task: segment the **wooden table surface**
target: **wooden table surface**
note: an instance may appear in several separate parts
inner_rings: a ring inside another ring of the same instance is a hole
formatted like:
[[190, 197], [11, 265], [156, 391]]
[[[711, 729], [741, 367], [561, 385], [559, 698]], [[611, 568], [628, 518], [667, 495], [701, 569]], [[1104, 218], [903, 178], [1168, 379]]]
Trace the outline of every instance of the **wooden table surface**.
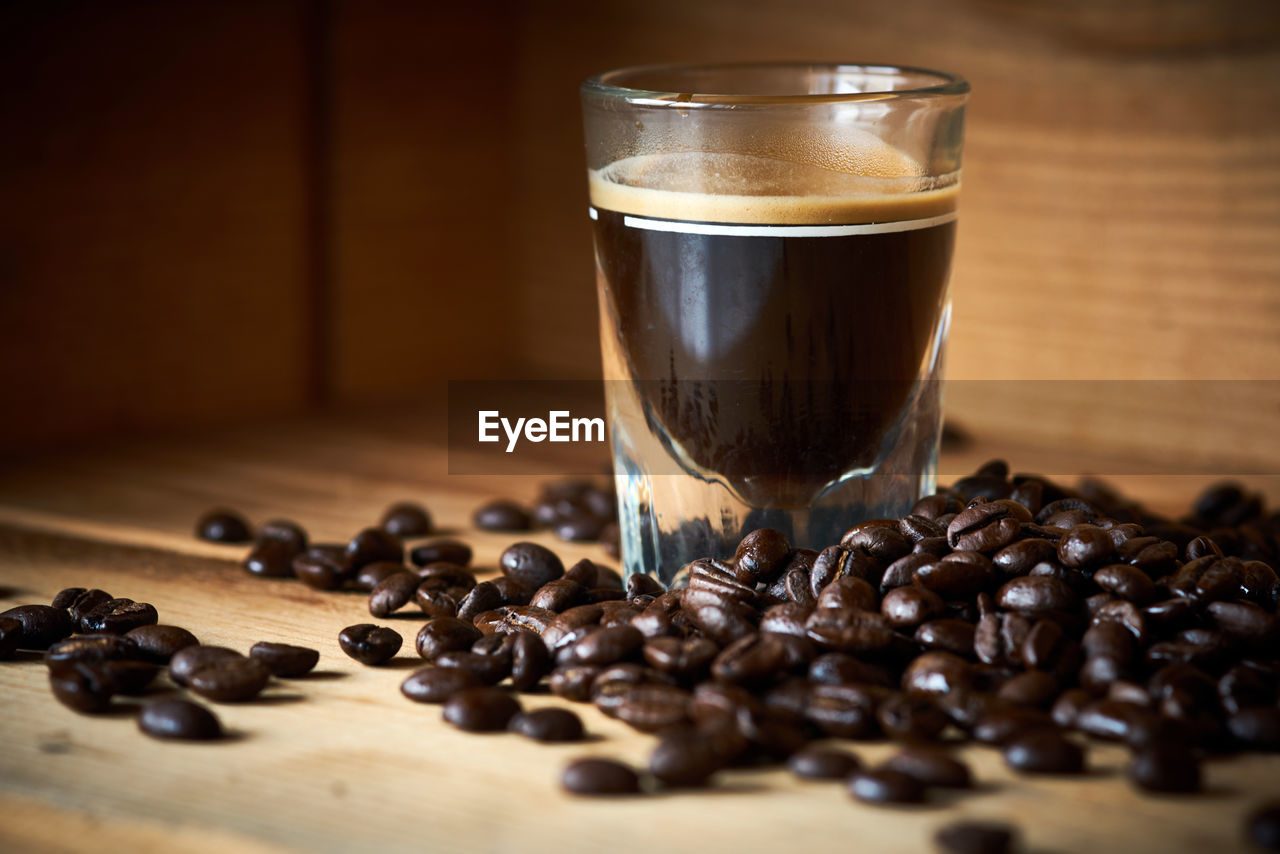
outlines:
[[[853, 802], [840, 784], [799, 782], [784, 771], [730, 771], [708, 790], [601, 801], [569, 798], [557, 786], [559, 771], [570, 758], [596, 753], [644, 764], [653, 740], [578, 704], [593, 739], [584, 745], [542, 746], [512, 735], [466, 735], [442, 723], [438, 707], [409, 703], [397, 691], [400, 681], [422, 663], [411, 650], [422, 615], [381, 620], [405, 634], [407, 651], [384, 668], [365, 668], [340, 653], [336, 634], [346, 625], [369, 620], [363, 595], [315, 592], [297, 582], [251, 578], [237, 566], [246, 549], [198, 542], [190, 533], [194, 518], [214, 504], [236, 506], [257, 522], [284, 515], [305, 524], [317, 540], [344, 539], [397, 499], [426, 502], [440, 527], [473, 543], [478, 567], [494, 567], [501, 549], [518, 537], [474, 531], [469, 513], [488, 496], [531, 498], [544, 478], [450, 477], [445, 449], [424, 442], [417, 415], [406, 413], [277, 423], [159, 442], [114, 447], [0, 465], [0, 606], [47, 601], [63, 586], [95, 586], [156, 605], [163, 622], [189, 627], [202, 641], [245, 649], [262, 639], [319, 647], [321, 664], [309, 679], [279, 681], [256, 701], [215, 708], [234, 738], [219, 744], [162, 744], [140, 734], [128, 713], [88, 718], [53, 701], [37, 655], [0, 666], [0, 851], [164, 850], [169, 851], [665, 851], [678, 850], [929, 851], [933, 829], [960, 817], [1010, 820], [1021, 826], [1028, 852], [1222, 852], [1242, 850], [1241, 819], [1260, 799], [1280, 797], [1280, 757], [1250, 756], [1209, 763], [1206, 793], [1195, 798], [1137, 795], [1124, 778], [1125, 750], [1097, 745], [1090, 752], [1091, 772], [1085, 778], [1020, 778], [1007, 770], [994, 750], [963, 747], [981, 785], [917, 808], [877, 809]], [[1131, 474], [1113, 482], [1158, 509], [1177, 513], [1210, 478]], [[565, 558], [607, 560], [597, 545], [567, 545], [541, 532], [527, 537], [551, 546]], [[1034, 470], [1051, 457], [1033, 448], [1002, 448], [1017, 470]], [[950, 472], [978, 464], [995, 450], [978, 443], [946, 460]], [[854, 752], [872, 764], [894, 750], [887, 744], [855, 744]], [[1280, 500], [1280, 478], [1250, 479], [1274, 503]], [[1078, 470], [1107, 471], [1108, 461], [1080, 459]], [[547, 696], [523, 698], [527, 708], [562, 702]]]

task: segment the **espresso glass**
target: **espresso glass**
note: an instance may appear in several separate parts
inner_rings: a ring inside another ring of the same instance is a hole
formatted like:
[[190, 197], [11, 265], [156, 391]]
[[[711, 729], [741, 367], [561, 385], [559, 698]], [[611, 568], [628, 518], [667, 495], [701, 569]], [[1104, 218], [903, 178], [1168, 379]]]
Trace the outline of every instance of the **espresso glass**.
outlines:
[[790, 63], [643, 67], [603, 73], [582, 85], [591, 220], [594, 233], [607, 411], [619, 502], [622, 552], [627, 573], [648, 572], [670, 585], [696, 557], [730, 557], [742, 534], [759, 527], [777, 528], [795, 548], [821, 549], [863, 519], [903, 514], [934, 484], [941, 419], [940, 375], [949, 317], [948, 279], [954, 239], [967, 83], [954, 75], [922, 69], [863, 65]]

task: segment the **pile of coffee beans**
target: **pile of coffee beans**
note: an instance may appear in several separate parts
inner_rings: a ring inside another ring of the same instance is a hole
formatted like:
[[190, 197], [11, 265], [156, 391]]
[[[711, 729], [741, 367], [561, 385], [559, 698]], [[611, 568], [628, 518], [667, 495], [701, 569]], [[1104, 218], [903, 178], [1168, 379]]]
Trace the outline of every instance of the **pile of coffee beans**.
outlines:
[[612, 486], [603, 486], [588, 480], [554, 481], [544, 486], [530, 510], [510, 499], [494, 500], [477, 509], [472, 517], [474, 525], [481, 530], [512, 532], [528, 531], [540, 526], [552, 530], [560, 539], [572, 542], [599, 542], [611, 556], [618, 557], [620, 552], [616, 494]]
[[216, 715], [201, 704], [178, 696], [153, 696], [139, 704], [120, 703], [119, 698], [165, 694], [154, 681], [164, 671], [172, 685], [215, 702], [234, 702], [254, 699], [274, 677], [297, 678], [313, 670], [320, 656], [316, 650], [280, 643], [257, 643], [247, 656], [226, 647], [201, 645], [193, 633], [179, 626], [160, 624], [153, 605], [115, 597], [99, 589], [77, 587], [61, 590], [49, 605], [31, 604], [10, 608], [0, 616], [0, 659], [13, 658], [18, 650], [42, 652], [53, 696], [67, 708], [86, 714], [101, 714], [116, 711], [136, 713], [139, 728], [148, 735], [167, 740], [211, 740], [221, 738], [224, 731]]
[[[572, 763], [561, 778], [567, 791], [582, 794], [632, 794], [663, 787], [705, 786], [724, 768], [782, 763], [804, 779], [839, 779], [864, 803], [919, 803], [934, 789], [970, 787], [970, 769], [946, 750], [966, 738], [1000, 750], [1008, 767], [1022, 774], [1078, 775], [1088, 770], [1088, 737], [1126, 744], [1133, 753], [1128, 776], [1141, 791], [1183, 793], [1201, 790], [1203, 761], [1243, 750], [1280, 750], [1280, 578], [1280, 517], [1236, 484], [1207, 490], [1183, 520], [1160, 518], [1093, 481], [1073, 490], [1038, 476], [1014, 475], [998, 460], [950, 487], [920, 500], [904, 518], [864, 521], [822, 551], [795, 548], [775, 529], [748, 531], [732, 557], [700, 559], [681, 569], [671, 591], [646, 575], [627, 579], [587, 559], [566, 568], [555, 553], [533, 542], [514, 543], [501, 554], [499, 577], [483, 581], [470, 569], [471, 549], [452, 539], [404, 550], [396, 538], [366, 531], [342, 549], [300, 554], [323, 566], [324, 586], [369, 589], [369, 611], [379, 619], [417, 609], [427, 618], [414, 641], [418, 654], [431, 663], [405, 680], [400, 690], [411, 701], [442, 704], [444, 720], [471, 732], [507, 729], [552, 742], [582, 737], [580, 719], [523, 711], [511, 691], [549, 691], [566, 700], [592, 703], [602, 712], [658, 739], [643, 773], [600, 757]], [[550, 523], [581, 511], [591, 492], [576, 482], [548, 486], [532, 514], [500, 501], [477, 512], [476, 524], [498, 528]], [[946, 850], [1008, 850], [1015, 835], [1011, 827], [952, 826], [935, 841]], [[898, 741], [904, 749], [877, 767], [864, 768], [854, 755], [810, 744], [824, 738]], [[363, 624], [343, 632], [371, 635], [378, 627]]]

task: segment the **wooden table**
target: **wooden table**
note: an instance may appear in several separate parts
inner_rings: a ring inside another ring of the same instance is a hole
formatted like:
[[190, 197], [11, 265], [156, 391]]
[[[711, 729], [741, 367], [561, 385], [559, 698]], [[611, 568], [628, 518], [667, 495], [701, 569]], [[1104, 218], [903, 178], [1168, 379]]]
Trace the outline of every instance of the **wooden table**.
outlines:
[[[139, 734], [130, 715], [79, 716], [52, 700], [38, 656], [0, 666], [0, 851], [107, 851], [125, 848], [173, 851], [672, 851], [929, 851], [932, 830], [956, 818], [997, 818], [1019, 823], [1030, 852], [1222, 852], [1241, 849], [1241, 817], [1262, 798], [1280, 796], [1280, 758], [1253, 756], [1208, 764], [1208, 792], [1196, 798], [1137, 795], [1124, 778], [1125, 750], [1101, 745], [1090, 750], [1091, 774], [1081, 779], [1017, 778], [991, 749], [963, 748], [980, 788], [912, 809], [878, 809], [855, 803], [840, 785], [799, 782], [783, 771], [731, 771], [706, 790], [600, 802], [570, 798], [558, 790], [558, 772], [570, 758], [595, 753], [643, 764], [653, 741], [585, 706], [575, 706], [595, 738], [585, 745], [541, 746], [512, 735], [465, 735], [442, 723], [438, 707], [410, 704], [397, 692], [400, 681], [421, 663], [411, 650], [420, 615], [385, 620], [406, 635], [407, 651], [384, 668], [363, 668], [341, 653], [335, 640], [341, 627], [369, 619], [364, 596], [313, 591], [295, 582], [252, 578], [237, 566], [244, 548], [200, 543], [189, 533], [194, 519], [214, 503], [235, 506], [257, 521], [276, 516], [296, 518], [319, 540], [346, 538], [399, 498], [424, 500], [441, 526], [474, 544], [477, 566], [490, 567], [513, 537], [471, 530], [470, 512], [489, 495], [531, 497], [544, 478], [449, 477], [445, 449], [422, 440], [422, 422], [414, 412], [266, 424], [177, 440], [111, 447], [0, 466], [0, 605], [48, 601], [63, 586], [95, 586], [156, 605], [163, 621], [188, 627], [204, 641], [245, 649], [262, 639], [318, 646], [322, 662], [310, 678], [279, 682], [256, 702], [216, 707], [234, 738], [219, 744], [159, 743]], [[1157, 508], [1176, 513], [1208, 479], [1134, 474], [1116, 484]], [[570, 559], [606, 559], [596, 545], [566, 545], [541, 532], [532, 536]], [[983, 461], [992, 451], [979, 442], [945, 460], [951, 472]], [[1003, 448], [1017, 469], [1033, 469], [1049, 457], [1034, 448]], [[856, 744], [854, 750], [870, 764], [893, 752], [886, 744]], [[1280, 501], [1278, 478], [1256, 478], [1250, 483]], [[528, 708], [561, 702], [550, 696], [525, 698]]]

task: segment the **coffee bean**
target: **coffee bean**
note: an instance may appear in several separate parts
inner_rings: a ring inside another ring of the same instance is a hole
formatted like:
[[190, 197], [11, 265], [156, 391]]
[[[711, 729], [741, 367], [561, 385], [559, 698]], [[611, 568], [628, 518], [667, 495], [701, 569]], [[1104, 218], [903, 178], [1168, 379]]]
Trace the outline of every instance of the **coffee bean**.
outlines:
[[9, 617], [0, 617], [0, 660], [11, 658], [19, 647], [23, 634], [23, 624], [19, 620]]
[[1019, 536], [1023, 522], [1032, 522], [1030, 512], [1019, 503], [1003, 499], [975, 504], [962, 511], [952, 520], [947, 529], [948, 540], [953, 549], [991, 553], [1002, 549]]
[[1089, 524], [1081, 524], [1070, 529], [1059, 541], [1057, 551], [1059, 561], [1066, 567], [1081, 568], [1100, 565], [1108, 561], [1114, 554], [1114, 545], [1106, 531], [1095, 525]]
[[187, 686], [192, 675], [199, 669], [228, 660], [242, 658], [242, 653], [226, 647], [209, 645], [188, 645], [174, 652], [169, 660], [169, 677], [180, 686]]
[[885, 698], [877, 707], [876, 718], [887, 737], [909, 742], [928, 741], [936, 740], [948, 723], [948, 719], [938, 706], [926, 697], [908, 694], [894, 694]]
[[1026, 773], [1049, 774], [1078, 774], [1084, 772], [1085, 762], [1084, 751], [1076, 744], [1057, 732], [1047, 729], [1038, 729], [1012, 737], [1004, 747], [1004, 758], [1007, 765], [1012, 769]]
[[291, 565], [294, 575], [306, 585], [319, 590], [332, 590], [340, 587], [353, 576], [354, 570], [348, 565], [345, 548], [337, 545], [323, 544], [311, 546], [304, 552], [294, 558]]
[[93, 634], [76, 636], [53, 643], [46, 651], [43, 658], [46, 665], [51, 668], [76, 662], [80, 662], [93, 664], [111, 660], [137, 660], [144, 656], [142, 651], [131, 641], [119, 635], [109, 634]]
[[43, 650], [72, 634], [75, 628], [71, 618], [66, 610], [38, 604], [16, 606], [0, 613], [0, 618], [9, 618], [21, 624], [21, 634], [17, 642], [17, 649]]
[[626, 580], [625, 589], [628, 598], [634, 598], [640, 595], [650, 595], [657, 596], [667, 591], [662, 583], [652, 576], [644, 573], [635, 573], [628, 576]]
[[56, 699], [64, 705], [76, 711], [89, 714], [101, 713], [107, 710], [117, 689], [117, 684], [107, 671], [97, 663], [74, 661], [52, 670], [49, 674], [51, 691]]
[[473, 553], [470, 546], [460, 541], [452, 539], [440, 539], [416, 546], [409, 552], [410, 561], [415, 565], [422, 567], [439, 562], [443, 562], [465, 567], [471, 563]]
[[67, 609], [73, 622], [77, 626], [83, 617], [98, 606], [115, 597], [105, 591], [96, 588], [86, 590], [75, 598]]
[[1246, 819], [1246, 830], [1249, 838], [1255, 845], [1268, 850], [1280, 851], [1280, 802], [1273, 802], [1262, 806], [1252, 811]]
[[1039, 708], [1048, 708], [1054, 701], [1060, 690], [1058, 679], [1045, 671], [1027, 670], [1014, 676], [1003, 683], [996, 692], [997, 699], [1019, 706], [1031, 706]]
[[473, 524], [479, 529], [492, 531], [526, 531], [532, 527], [532, 520], [528, 511], [515, 502], [507, 500], [494, 500], [477, 509], [473, 516]]
[[849, 778], [849, 789], [854, 798], [865, 803], [876, 804], [910, 804], [923, 803], [925, 796], [925, 787], [914, 778], [904, 773], [888, 769], [875, 769], [857, 772]]
[[232, 510], [224, 509], [217, 509], [206, 512], [196, 523], [195, 532], [198, 538], [210, 542], [233, 544], [250, 542], [251, 536], [250, 527], [244, 517]]
[[188, 675], [188, 684], [192, 691], [208, 699], [218, 702], [238, 702], [254, 698], [265, 688], [270, 678], [270, 671], [261, 661], [241, 656], [214, 661]]
[[416, 638], [416, 650], [421, 657], [432, 660], [444, 652], [468, 650], [481, 636], [481, 632], [471, 625], [456, 618], [443, 617], [428, 621], [419, 631]]
[[1065, 582], [1050, 576], [1025, 576], [1010, 580], [1001, 587], [996, 598], [997, 604], [1003, 609], [1034, 614], [1056, 611], [1071, 611], [1079, 605], [1079, 597]]
[[784, 568], [791, 548], [785, 536], [780, 531], [764, 528], [750, 532], [741, 539], [734, 556], [734, 564], [743, 581], [768, 583], [778, 576]]
[[945, 604], [939, 595], [923, 587], [905, 586], [890, 591], [885, 595], [881, 603], [881, 612], [892, 627], [900, 629], [908, 629], [913, 628], [928, 620], [942, 615], [945, 611]]
[[902, 685], [908, 691], [928, 695], [942, 695], [969, 687], [972, 680], [972, 668], [970, 664], [958, 656], [949, 652], [931, 651], [916, 657], [907, 667], [903, 674]]
[[364, 529], [355, 535], [348, 543], [345, 550], [345, 568], [347, 572], [354, 573], [367, 564], [380, 561], [403, 562], [405, 555], [404, 545], [400, 539], [382, 528], [374, 527]]
[[1111, 564], [1098, 569], [1093, 575], [1093, 580], [1099, 587], [1120, 597], [1140, 605], [1145, 604], [1155, 597], [1157, 588], [1146, 573], [1135, 567], [1125, 564]]
[[406, 569], [389, 575], [377, 584], [371, 592], [368, 601], [369, 613], [376, 618], [383, 619], [413, 601], [421, 581], [417, 574]]
[[114, 682], [116, 693], [132, 696], [144, 694], [160, 671], [160, 667], [153, 663], [135, 660], [108, 660], [93, 665], [105, 673]]
[[418, 670], [402, 682], [401, 691], [404, 696], [413, 701], [424, 703], [442, 704], [455, 694], [467, 688], [480, 687], [482, 683], [479, 677], [471, 670], [454, 667], [429, 666]]
[[401, 635], [392, 629], [371, 624], [358, 624], [343, 629], [339, 635], [339, 646], [348, 656], [366, 665], [375, 666], [387, 662], [399, 652], [403, 642]]
[[260, 545], [270, 542], [276, 542], [284, 544], [296, 554], [303, 552], [308, 547], [309, 539], [307, 533], [304, 528], [295, 522], [287, 519], [274, 519], [265, 523], [259, 528], [255, 542]]
[[1047, 561], [1056, 560], [1056, 546], [1050, 541], [1043, 539], [1023, 539], [1009, 545], [994, 554], [991, 559], [995, 571], [1004, 578], [1010, 578], [1025, 575], [1036, 565]]
[[52, 608], [63, 609], [69, 609], [76, 599], [88, 591], [82, 587], [72, 587], [63, 589], [56, 594], [50, 604]]
[[828, 748], [808, 747], [794, 754], [788, 759], [787, 767], [795, 776], [807, 779], [843, 780], [862, 767], [857, 757], [846, 751]]
[[386, 509], [378, 525], [391, 534], [401, 538], [428, 536], [432, 530], [432, 521], [429, 512], [420, 504], [408, 501], [395, 503]]
[[547, 583], [564, 576], [564, 568], [560, 559], [548, 549], [535, 543], [521, 542], [508, 547], [501, 555], [500, 564], [503, 573], [518, 582], [529, 590], [535, 590]]
[[805, 715], [814, 724], [830, 737], [859, 739], [872, 737], [880, 731], [876, 716], [877, 691], [870, 686], [843, 684], [820, 684], [812, 687]]
[[148, 603], [141, 603], [125, 598], [116, 598], [104, 602], [81, 617], [78, 628], [81, 633], [104, 633], [123, 634], [132, 629], [140, 626], [156, 624], [158, 620], [156, 609]]
[[219, 721], [212, 711], [194, 702], [177, 698], [157, 698], [142, 705], [138, 719], [138, 726], [141, 731], [155, 738], [166, 740], [215, 740], [221, 738], [223, 730]]
[[974, 740], [982, 743], [1002, 746], [1026, 735], [1033, 734], [1047, 729], [1053, 731], [1054, 727], [1052, 719], [1043, 711], [1028, 707], [1018, 707], [996, 704], [991, 704], [984, 709], [972, 725], [970, 734]]
[[562, 578], [546, 583], [536, 591], [529, 600], [531, 605], [557, 612], [563, 611], [582, 603], [585, 599], [587, 594], [587, 588], [577, 582]]
[[519, 631], [511, 635], [511, 684], [516, 691], [529, 691], [535, 688], [541, 680], [551, 669], [551, 657], [541, 638], [531, 632]]
[[514, 716], [521, 711], [519, 702], [509, 693], [501, 689], [492, 687], [476, 687], [460, 690], [444, 702], [443, 713], [444, 720], [462, 730], [472, 732], [491, 732], [504, 730]]
[[880, 767], [903, 773], [914, 778], [924, 786], [945, 788], [966, 789], [972, 787], [972, 776], [969, 768], [965, 763], [939, 751], [924, 749], [911, 749], [901, 751], [887, 759]]
[[1129, 767], [1129, 775], [1134, 784], [1147, 791], [1172, 793], [1197, 792], [1201, 787], [1201, 776], [1199, 762], [1186, 745], [1156, 742], [1141, 749], [1136, 752]]
[[978, 551], [956, 551], [937, 560], [928, 562], [914, 570], [912, 578], [914, 583], [946, 599], [965, 599], [989, 588], [995, 583], [996, 575], [992, 561]]
[[[616, 689], [618, 696], [616, 706], [612, 709], [614, 717], [643, 732], [658, 732], [685, 722], [689, 717], [690, 694], [673, 686], [661, 684], [641, 684]], [[599, 695], [605, 686], [610, 686], [609, 671], [604, 671], [597, 679], [593, 686], [593, 699], [598, 707], [603, 709]]]
[[562, 773], [561, 782], [564, 790], [577, 795], [598, 796], [623, 795], [636, 794], [640, 791], [638, 775], [629, 767], [617, 761], [600, 758], [588, 758], [577, 760], [569, 764]]
[[549, 707], [516, 714], [507, 725], [509, 730], [536, 741], [546, 743], [574, 742], [582, 740], [585, 734], [583, 724], [579, 716], [568, 709]]
[[1244, 708], [1228, 716], [1226, 723], [1227, 729], [1236, 741], [1249, 749], [1261, 751], [1280, 751], [1280, 707], [1272, 705]]
[[482, 685], [496, 685], [508, 676], [511, 670], [511, 658], [509, 652], [502, 654], [488, 655], [467, 651], [451, 651], [442, 653], [433, 660], [438, 667], [449, 667], [467, 670], [474, 673]]
[[320, 659], [318, 650], [305, 647], [273, 642], [258, 642], [250, 649], [249, 656], [265, 665], [273, 676], [284, 678], [298, 678], [312, 671]]
[[293, 561], [304, 550], [285, 540], [269, 539], [258, 543], [242, 561], [243, 568], [252, 575], [271, 578], [287, 578], [294, 576]]
[[1016, 831], [1010, 826], [1002, 823], [964, 820], [952, 822], [938, 829], [934, 835], [934, 841], [941, 854], [1007, 854], [1012, 851], [1016, 837]]
[[649, 771], [658, 780], [670, 787], [695, 787], [704, 785], [712, 775], [726, 764], [728, 758], [719, 752], [715, 742], [692, 728], [678, 728], [663, 734], [650, 756]]

